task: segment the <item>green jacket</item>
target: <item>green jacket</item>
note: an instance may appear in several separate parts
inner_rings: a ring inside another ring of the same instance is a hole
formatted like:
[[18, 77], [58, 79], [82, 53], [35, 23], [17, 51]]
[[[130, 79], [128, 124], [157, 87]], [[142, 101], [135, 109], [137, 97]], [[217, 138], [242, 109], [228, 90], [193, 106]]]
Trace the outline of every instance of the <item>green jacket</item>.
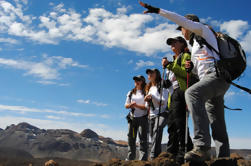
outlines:
[[191, 55], [188, 53], [184, 53], [180, 55], [174, 60], [174, 62], [168, 64], [167, 69], [171, 70], [174, 73], [177, 80], [179, 84], [180, 89], [184, 91], [187, 89], [187, 73], [185, 67], [185, 63], [187, 60], [191, 60]]

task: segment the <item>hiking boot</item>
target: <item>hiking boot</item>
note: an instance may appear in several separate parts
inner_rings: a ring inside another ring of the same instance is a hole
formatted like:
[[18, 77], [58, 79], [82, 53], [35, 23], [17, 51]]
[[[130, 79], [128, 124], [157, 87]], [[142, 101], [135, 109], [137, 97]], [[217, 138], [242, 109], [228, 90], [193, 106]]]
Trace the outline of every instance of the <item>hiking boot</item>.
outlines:
[[178, 152], [178, 153], [175, 158], [177, 163], [180, 165], [182, 165], [184, 162], [184, 153], [185, 152], [182, 151]]
[[211, 148], [209, 147], [194, 147], [193, 150], [190, 151], [185, 154], [184, 159], [187, 161], [201, 162], [206, 161], [211, 159]]

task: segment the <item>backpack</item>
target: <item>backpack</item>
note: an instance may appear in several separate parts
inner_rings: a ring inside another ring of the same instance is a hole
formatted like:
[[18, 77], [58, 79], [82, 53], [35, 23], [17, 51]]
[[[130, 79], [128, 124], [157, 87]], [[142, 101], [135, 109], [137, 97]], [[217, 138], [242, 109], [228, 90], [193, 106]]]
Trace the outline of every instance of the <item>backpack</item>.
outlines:
[[218, 66], [219, 65], [220, 65], [219, 68], [223, 68], [224, 69], [229, 73], [230, 77], [228, 81], [230, 82], [238, 78], [239, 78], [246, 68], [246, 55], [244, 51], [238, 41], [229, 36], [229, 35], [218, 32], [217, 33], [213, 31], [216, 37], [218, 45], [219, 51], [216, 51], [215, 48], [214, 48], [208, 44], [209, 49], [213, 50], [219, 55], [220, 59]]
[[238, 88], [239, 88], [251, 94], [251, 90], [245, 87], [239, 85], [233, 82], [232, 81], [238, 78], [239, 78], [246, 68], [247, 64], [246, 59], [246, 55], [239, 42], [228, 35], [220, 32], [216, 32], [210, 27], [209, 27], [215, 35], [216, 39], [217, 39], [218, 47], [219, 51], [218, 51], [206, 41], [206, 40], [199, 36], [194, 36], [196, 40], [197, 40], [199, 44], [205, 44], [208, 48], [212, 50], [219, 55], [220, 59], [216, 64], [216, 71], [219, 76], [219, 72], [225, 77], [226, 81]]
[[[136, 109], [130, 109], [132, 110], [127, 114], [126, 119], [128, 122], [128, 123], [132, 123], [134, 117], [132, 116], [131, 115], [131, 111], [132, 113], [133, 115], [135, 110]], [[129, 94], [128, 96], [131, 103], [133, 93], [133, 89], [132, 89]]]

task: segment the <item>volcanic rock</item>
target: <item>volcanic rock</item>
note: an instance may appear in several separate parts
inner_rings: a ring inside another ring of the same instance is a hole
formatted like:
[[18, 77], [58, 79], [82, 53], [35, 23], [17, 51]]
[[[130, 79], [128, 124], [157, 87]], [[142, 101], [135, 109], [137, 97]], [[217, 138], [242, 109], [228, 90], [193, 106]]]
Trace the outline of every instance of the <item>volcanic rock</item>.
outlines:
[[93, 131], [90, 129], [86, 129], [79, 134], [83, 137], [89, 138], [96, 139], [100, 138], [99, 137], [98, 134]]
[[4, 130], [0, 132], [0, 147], [12, 148], [17, 149], [23, 150], [29, 153], [36, 158], [42, 158], [51, 157], [64, 158], [74, 160], [85, 160], [101, 162], [109, 161], [110, 159], [114, 158], [124, 159], [127, 153], [127, 149], [125, 146], [121, 146], [117, 144], [110, 138], [106, 138], [98, 135], [94, 132], [89, 129], [85, 130], [80, 134], [71, 130], [64, 129], [60, 129], [54, 130], [50, 129], [48, 130], [40, 129], [27, 123], [21, 123], [17, 125], [10, 125]]
[[[180, 166], [180, 164], [176, 162], [173, 155], [169, 153], [163, 152], [158, 157], [151, 161], [125, 161], [117, 159], [113, 159], [110, 161], [106, 163], [102, 164], [97, 164], [94, 166]], [[182, 165], [183, 166], [251, 166], [251, 161], [244, 160], [241, 156], [234, 154], [232, 154], [231, 157], [227, 158], [212, 159], [211, 161], [201, 162], [197, 163], [193, 162], [188, 162]]]

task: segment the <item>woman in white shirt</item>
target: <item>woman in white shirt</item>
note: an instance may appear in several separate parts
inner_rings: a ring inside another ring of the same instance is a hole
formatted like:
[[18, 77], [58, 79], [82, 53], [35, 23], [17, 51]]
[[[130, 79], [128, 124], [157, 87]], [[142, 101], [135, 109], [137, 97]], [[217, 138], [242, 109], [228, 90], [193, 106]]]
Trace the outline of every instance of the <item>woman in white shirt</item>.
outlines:
[[136, 156], [136, 142], [137, 134], [138, 134], [140, 141], [140, 145], [139, 160], [147, 160], [147, 156], [148, 156], [147, 152], [148, 148], [147, 137], [148, 125], [147, 110], [145, 106], [145, 100], [144, 102], [145, 92], [145, 85], [146, 85], [144, 76], [139, 75], [134, 77], [133, 78], [135, 86], [132, 90], [128, 92], [125, 105], [126, 109], [130, 109], [130, 112], [127, 117], [128, 123], [129, 132], [128, 133], [128, 153], [126, 161], [127, 160], [135, 160]]
[[[146, 87], [146, 90], [147, 94], [145, 98], [145, 101], [147, 101], [147, 106], [150, 110], [150, 127], [151, 125], [150, 132], [152, 142], [152, 146], [150, 156], [151, 160], [152, 159], [156, 158], [161, 152], [161, 146], [163, 130], [167, 123], [167, 113], [166, 111], [168, 99], [168, 90], [165, 88], [168, 88], [167, 85], [163, 87], [163, 85], [160, 89], [161, 79], [161, 75], [159, 70], [157, 69], [147, 69], [146, 72], [148, 75], [149, 82], [150, 81]], [[162, 94], [162, 99], [161, 96], [161, 92]], [[160, 108], [160, 104], [161, 102], [161, 106]]]

